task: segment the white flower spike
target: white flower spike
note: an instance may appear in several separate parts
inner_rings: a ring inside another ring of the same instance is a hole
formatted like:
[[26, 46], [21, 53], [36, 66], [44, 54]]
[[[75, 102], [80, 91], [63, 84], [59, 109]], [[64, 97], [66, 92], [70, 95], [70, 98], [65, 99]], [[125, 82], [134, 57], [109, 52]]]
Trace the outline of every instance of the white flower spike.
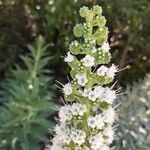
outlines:
[[[105, 66], [104, 64], [109, 64], [111, 56], [109, 51], [110, 47], [107, 41], [108, 33], [107, 29], [105, 26], [106, 19], [102, 16], [102, 8], [97, 5], [90, 9], [87, 7], [82, 7], [80, 10], [80, 16], [85, 18], [86, 22], [76, 25], [73, 31], [75, 36], [84, 38], [84, 40], [76, 40], [70, 44], [69, 49], [70, 50], [65, 58], [65, 62], [67, 62], [71, 68], [71, 73], [72, 81], [64, 85], [62, 90], [66, 101], [69, 101], [69, 104], [61, 107], [59, 111], [59, 125], [56, 126], [55, 131], [55, 135], [52, 141], [52, 145], [48, 146], [46, 150], [109, 150], [113, 147], [110, 146], [114, 139], [114, 132], [112, 127], [117, 115], [116, 114], [115, 109], [111, 108], [113, 103], [116, 98], [116, 92], [110, 88], [106, 86], [106, 85], [111, 83], [118, 69], [114, 64], [110, 67]], [[96, 72], [94, 70], [99, 66]], [[92, 29], [96, 26], [96, 30]]]

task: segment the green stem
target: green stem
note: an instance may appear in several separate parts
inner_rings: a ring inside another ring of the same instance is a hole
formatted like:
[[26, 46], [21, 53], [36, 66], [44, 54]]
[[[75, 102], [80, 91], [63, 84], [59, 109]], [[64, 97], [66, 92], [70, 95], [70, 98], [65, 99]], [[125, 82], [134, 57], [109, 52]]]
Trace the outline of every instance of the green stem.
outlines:
[[35, 78], [36, 78], [37, 74], [37, 67], [39, 63], [40, 57], [40, 50], [42, 49], [38, 48], [37, 51], [37, 53], [34, 61], [35, 63], [34, 62], [33, 70], [31, 74], [31, 80]]

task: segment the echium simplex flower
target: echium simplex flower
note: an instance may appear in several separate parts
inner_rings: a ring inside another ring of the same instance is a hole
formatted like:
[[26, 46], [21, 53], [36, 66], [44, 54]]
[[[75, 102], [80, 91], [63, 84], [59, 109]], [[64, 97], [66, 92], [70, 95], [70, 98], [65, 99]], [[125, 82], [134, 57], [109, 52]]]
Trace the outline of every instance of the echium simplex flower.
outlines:
[[115, 91], [108, 87], [105, 86], [113, 81], [115, 75], [117, 71], [117, 67], [113, 64], [109, 67], [105, 65], [110, 62], [111, 56], [109, 51], [110, 49], [109, 43], [107, 41], [108, 34], [108, 30], [105, 25], [106, 21], [104, 16], [102, 16], [102, 8], [97, 5], [90, 9], [87, 7], [82, 7], [79, 12], [81, 17], [85, 18], [85, 22], [78, 24], [74, 27], [74, 35], [80, 40], [76, 40], [71, 43], [69, 49], [70, 50], [64, 60], [64, 61], [68, 63], [71, 68], [71, 73], [72, 81], [64, 85], [62, 91], [63, 91], [65, 100], [69, 102], [66, 105], [61, 107], [59, 111], [59, 125], [56, 126], [55, 131], [55, 135], [52, 141], [52, 145], [50, 146], [50, 150], [110, 150], [110, 145], [113, 141], [114, 137], [113, 124], [116, 118], [116, 114], [112, 104], [116, 97]]

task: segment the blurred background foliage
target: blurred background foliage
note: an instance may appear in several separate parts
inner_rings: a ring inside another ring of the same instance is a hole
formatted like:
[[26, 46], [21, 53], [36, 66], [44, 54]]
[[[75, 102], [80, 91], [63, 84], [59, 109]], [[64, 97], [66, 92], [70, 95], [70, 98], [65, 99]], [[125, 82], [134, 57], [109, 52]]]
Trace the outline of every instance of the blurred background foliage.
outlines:
[[27, 55], [22, 55], [21, 58], [23, 63], [20, 65], [16, 65], [15, 69], [11, 70], [7, 77], [7, 80], [4, 81], [1, 87], [0, 94], [0, 150], [39, 150], [44, 146], [44, 142], [48, 141], [48, 135], [52, 130], [55, 124], [51, 121], [52, 119], [52, 114], [56, 111], [56, 107], [51, 101], [53, 94], [52, 78], [48, 75], [50, 71], [46, 67], [51, 58], [47, 51], [48, 45], [46, 45], [43, 37], [39, 36], [36, 41], [33, 45], [28, 45], [28, 49], [29, 51]]
[[150, 75], [148, 75], [144, 78], [145, 79], [138, 82], [139, 83], [134, 82], [132, 86], [128, 85], [126, 90], [127, 94], [120, 97], [120, 102], [121, 104], [119, 112], [119, 120], [118, 133], [117, 138], [118, 136], [118, 141], [116, 145], [116, 150], [149, 150], [150, 148], [150, 142], [149, 144], [150, 138]]
[[[72, 0], [17, 0], [0, 0], [0, 9], [1, 13], [0, 18], [0, 64], [1, 78], [3, 78], [4, 72], [16, 62], [19, 55], [26, 52], [26, 44], [33, 41], [36, 36], [40, 33], [46, 37], [46, 41], [49, 45], [51, 54], [53, 58], [49, 65], [54, 71], [55, 76], [58, 80], [64, 79], [64, 75], [68, 74], [68, 69], [69, 69], [60, 56], [64, 56], [67, 52], [69, 43], [73, 39], [72, 34], [72, 29], [75, 24], [75, 22], [79, 23], [77, 11], [83, 4], [88, 5], [83, 1], [79, 1], [76, 3]], [[136, 1], [126, 0], [92, 0], [92, 3], [89, 5], [96, 4], [100, 4], [103, 8], [103, 12], [106, 17], [107, 21], [107, 25], [110, 31], [109, 37], [109, 41], [112, 48], [113, 60], [122, 68], [126, 67], [130, 68], [119, 73], [119, 78], [120, 83], [130, 82], [133, 80], [138, 80], [139, 78], [144, 76], [146, 72], [150, 71], [150, 54], [149, 50], [150, 44], [149, 45], [150, 36], [149, 38], [150, 30], [149, 31], [150, 22], [149, 18], [150, 12], [150, 4], [148, 0], [140, 0]]]

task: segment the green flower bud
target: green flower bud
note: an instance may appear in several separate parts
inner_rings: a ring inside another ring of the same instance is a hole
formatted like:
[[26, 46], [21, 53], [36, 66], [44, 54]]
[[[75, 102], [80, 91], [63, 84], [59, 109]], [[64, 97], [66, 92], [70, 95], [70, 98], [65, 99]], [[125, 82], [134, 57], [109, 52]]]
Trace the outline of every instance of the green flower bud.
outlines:
[[78, 41], [75, 41], [71, 43], [69, 47], [69, 51], [70, 50], [72, 54], [79, 54], [80, 53], [81, 45]]
[[105, 26], [106, 22], [106, 21], [105, 17], [101, 16], [97, 16], [95, 20], [94, 26], [98, 26], [102, 28], [103, 27]]
[[106, 20], [104, 16], [101, 16], [99, 20], [100, 24], [99, 22], [100, 26], [101, 27], [102, 27], [106, 24]]
[[84, 6], [82, 8], [81, 7], [79, 12], [81, 17], [86, 17], [88, 13], [89, 9], [88, 7]]
[[83, 25], [81, 24], [79, 24], [75, 26], [74, 29], [74, 35], [77, 37], [81, 37], [83, 33]]
[[93, 6], [93, 12], [96, 14], [101, 14], [102, 12], [102, 7], [101, 7], [97, 5], [95, 6]]
[[104, 43], [104, 40], [105, 42], [108, 37], [108, 28], [99, 28], [94, 35], [95, 38], [97, 38], [97, 44], [100, 45]]

